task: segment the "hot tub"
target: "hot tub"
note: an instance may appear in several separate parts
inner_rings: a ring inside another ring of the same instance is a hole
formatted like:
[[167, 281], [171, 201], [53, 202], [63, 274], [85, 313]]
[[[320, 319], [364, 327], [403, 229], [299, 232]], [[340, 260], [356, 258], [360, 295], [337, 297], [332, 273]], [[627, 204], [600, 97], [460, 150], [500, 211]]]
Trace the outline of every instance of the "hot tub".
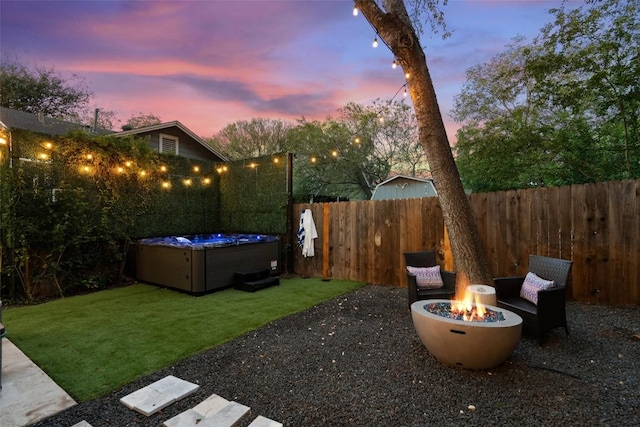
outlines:
[[246, 234], [209, 234], [201, 235], [173, 236], [143, 239], [136, 242], [136, 276], [138, 280], [184, 291], [195, 294], [200, 294], [221, 289], [233, 285], [235, 272], [267, 269], [274, 275], [280, 274], [280, 252], [279, 237], [270, 235]]

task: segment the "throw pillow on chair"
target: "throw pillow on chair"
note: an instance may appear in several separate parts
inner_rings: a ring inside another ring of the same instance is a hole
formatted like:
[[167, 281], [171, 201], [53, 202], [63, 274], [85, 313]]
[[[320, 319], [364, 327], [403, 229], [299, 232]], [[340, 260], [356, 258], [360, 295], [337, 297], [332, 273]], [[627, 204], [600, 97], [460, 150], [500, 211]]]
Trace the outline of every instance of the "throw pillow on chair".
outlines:
[[440, 272], [440, 266], [438, 265], [433, 267], [419, 267], [407, 266], [407, 271], [412, 274], [416, 277], [416, 283], [418, 290], [437, 289], [442, 288], [444, 285]]
[[520, 297], [525, 299], [531, 302], [536, 305], [538, 301], [538, 291], [543, 290], [549, 289], [555, 287], [555, 282], [552, 280], [546, 280], [541, 278], [534, 273], [528, 272], [526, 276], [522, 285], [520, 293]]

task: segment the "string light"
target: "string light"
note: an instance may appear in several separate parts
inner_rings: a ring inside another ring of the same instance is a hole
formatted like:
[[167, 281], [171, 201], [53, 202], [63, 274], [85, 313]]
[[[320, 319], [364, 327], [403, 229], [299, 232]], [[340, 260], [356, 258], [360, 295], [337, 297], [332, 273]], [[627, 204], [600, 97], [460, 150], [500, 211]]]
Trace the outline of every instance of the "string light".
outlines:
[[200, 171], [200, 170], [199, 166], [195, 166], [194, 165], [193, 170], [195, 173], [199, 173]]
[[126, 167], [130, 167], [132, 166], [132, 162], [128, 161], [126, 161], [125, 164]]
[[183, 182], [185, 186], [190, 186], [192, 184], [192, 180], [188, 178], [186, 179], [184, 179]]
[[317, 158], [314, 156], [313, 155], [310, 159], [311, 163], [315, 163], [317, 162]]
[[209, 178], [203, 178], [202, 182], [204, 186], [205, 185], [209, 185], [211, 183], [211, 179]]
[[146, 177], [147, 174], [145, 170], [141, 170], [139, 173], [139, 176], [143, 178]]
[[278, 162], [279, 164], [279, 158], [275, 157], [273, 160], [273, 162], [277, 164]]
[[117, 168], [117, 172], [121, 174], [124, 173], [124, 168], [120, 166], [118, 167]]
[[48, 155], [45, 153], [41, 153], [38, 155], [39, 159], [43, 160], [47, 160], [48, 159]]
[[169, 189], [171, 187], [171, 183], [168, 181], [163, 181], [161, 185], [162, 188], [165, 189]]
[[337, 150], [333, 150], [331, 154], [333, 157], [337, 157], [338, 156], [338, 152]]
[[93, 155], [91, 154], [87, 154], [86, 157], [87, 160], [91, 160], [93, 159]]
[[358, 137], [356, 137], [354, 141], [357, 145], [358, 144], [360, 143], [360, 138]]
[[408, 94], [406, 86], [405, 87], [403, 95], [405, 98]]
[[394, 59], [392, 64], [392, 68], [395, 69], [396, 69], [398, 64], [397, 63], [396, 59]]
[[48, 149], [52, 149], [53, 145], [51, 142], [46, 142], [44, 145], [45, 148]]
[[163, 172], [167, 172], [167, 167], [163, 165], [161, 166], [160, 167], [160, 171]]
[[411, 76], [409, 72], [408, 71], [405, 75], [405, 78], [408, 80]]
[[357, 7], [355, 5], [353, 11], [353, 16], [358, 16], [358, 12], [359, 12]]
[[377, 48], [378, 46], [378, 42], [377, 35], [374, 39], [374, 40], [372, 44], [373, 48]]

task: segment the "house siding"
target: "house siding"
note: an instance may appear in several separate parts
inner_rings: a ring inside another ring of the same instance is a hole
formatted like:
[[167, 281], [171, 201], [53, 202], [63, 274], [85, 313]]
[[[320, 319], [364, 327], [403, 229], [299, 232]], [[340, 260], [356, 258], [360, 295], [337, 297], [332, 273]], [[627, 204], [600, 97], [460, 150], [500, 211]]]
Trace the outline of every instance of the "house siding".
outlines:
[[178, 145], [179, 143], [178, 156], [199, 160], [210, 161], [217, 161], [221, 159], [214, 159], [215, 155], [195, 141], [188, 134], [176, 127], [163, 129], [161, 132], [156, 131], [140, 133], [138, 137], [148, 139], [148, 143], [150, 148], [155, 151], [159, 151], [159, 135], [162, 134], [177, 137], [179, 140]]

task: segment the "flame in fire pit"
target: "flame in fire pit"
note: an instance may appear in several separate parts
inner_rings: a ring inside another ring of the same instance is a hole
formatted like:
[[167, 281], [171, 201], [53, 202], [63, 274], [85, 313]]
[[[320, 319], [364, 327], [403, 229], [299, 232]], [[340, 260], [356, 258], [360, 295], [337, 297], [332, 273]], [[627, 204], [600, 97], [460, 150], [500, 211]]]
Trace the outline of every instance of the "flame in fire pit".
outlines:
[[484, 305], [480, 300], [479, 295], [474, 294], [464, 287], [463, 293], [463, 297], [461, 298], [456, 297], [454, 301], [452, 301], [451, 307], [451, 311], [463, 320], [468, 321], [483, 321], [486, 314], [486, 309]]
[[455, 297], [451, 302], [451, 309], [452, 317], [467, 321], [478, 322], [482, 322], [487, 321], [486, 316], [493, 317], [493, 310], [489, 310], [484, 306], [487, 300], [482, 297], [481, 293], [485, 292], [481, 285], [470, 286], [470, 282], [467, 276], [461, 273]]

